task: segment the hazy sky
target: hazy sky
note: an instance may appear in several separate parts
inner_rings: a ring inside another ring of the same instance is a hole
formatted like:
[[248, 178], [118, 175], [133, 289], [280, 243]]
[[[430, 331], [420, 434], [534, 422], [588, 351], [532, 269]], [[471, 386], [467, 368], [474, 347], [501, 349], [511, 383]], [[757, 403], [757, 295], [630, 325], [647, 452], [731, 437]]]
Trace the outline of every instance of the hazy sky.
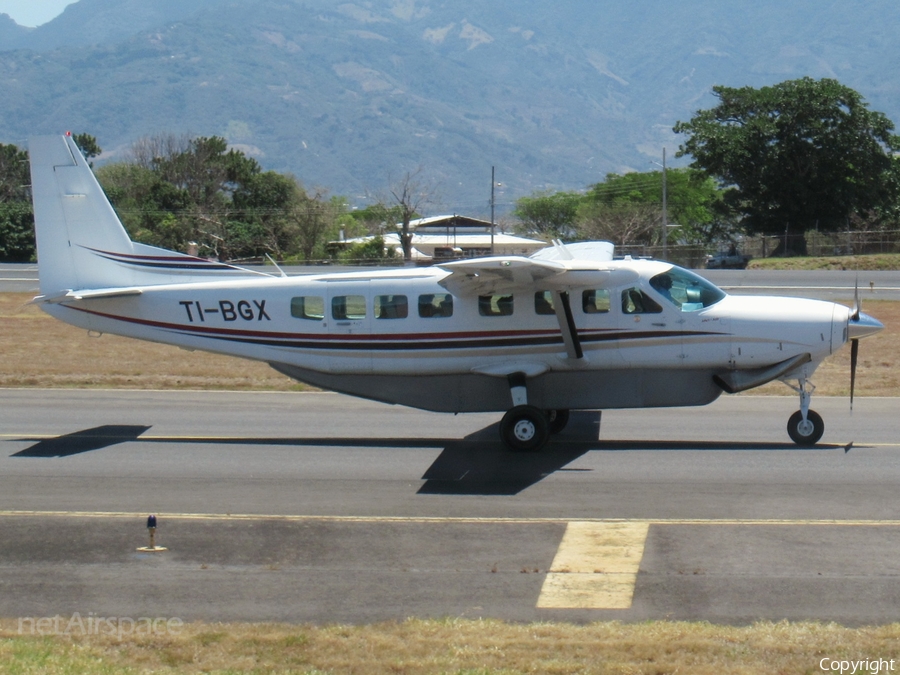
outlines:
[[41, 25], [51, 20], [60, 14], [68, 4], [73, 4], [76, 0], [0, 0], [0, 13], [6, 13], [20, 25], [32, 27]]

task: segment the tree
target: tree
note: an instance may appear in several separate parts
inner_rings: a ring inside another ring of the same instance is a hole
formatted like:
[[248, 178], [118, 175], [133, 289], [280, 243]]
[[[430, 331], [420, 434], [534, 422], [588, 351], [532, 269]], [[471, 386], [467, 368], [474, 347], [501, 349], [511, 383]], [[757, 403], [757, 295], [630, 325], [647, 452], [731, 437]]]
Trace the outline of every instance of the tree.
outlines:
[[717, 179], [725, 189], [725, 204], [743, 217], [746, 228], [755, 233], [801, 235], [809, 229], [834, 230], [844, 226], [851, 214], [862, 214], [882, 207], [895, 199], [894, 182], [888, 178], [893, 170], [892, 152], [900, 147], [900, 139], [892, 133], [895, 125], [882, 113], [871, 111], [858, 93], [832, 79], [814, 80], [808, 77], [758, 89], [716, 86], [713, 90], [720, 103], [712, 109], [699, 111], [689, 122], [678, 122], [673, 130], [688, 137], [677, 156], [692, 155], [692, 166]]
[[12, 201], [8, 202], [0, 202], [0, 262], [29, 262], [34, 260], [35, 254], [34, 218], [31, 204], [26, 201]]
[[582, 196], [576, 193], [566, 192], [551, 193], [543, 192], [518, 199], [513, 213], [521, 222], [526, 232], [548, 238], [556, 238], [570, 234], [574, 228], [578, 209], [583, 200]]
[[298, 184], [296, 193], [288, 212], [288, 218], [293, 225], [298, 249], [303, 260], [308, 263], [313, 257], [314, 252], [323, 245], [326, 233], [331, 230], [339, 212], [343, 209], [343, 201], [327, 199], [327, 192], [323, 189], [317, 189], [310, 195]]
[[436, 187], [422, 178], [423, 169], [421, 166], [411, 172], [407, 172], [398, 180], [392, 183], [389, 190], [393, 204], [400, 216], [401, 230], [399, 235], [405, 263], [411, 261], [412, 247], [411, 243], [413, 235], [410, 229], [410, 223], [413, 218], [418, 217], [418, 211], [426, 205], [433, 203], [436, 197]]
[[[102, 154], [102, 149], [99, 145], [95, 137], [86, 133], [73, 135], [73, 141], [88, 161], [89, 160]], [[89, 166], [93, 166], [92, 162]]]
[[384, 239], [379, 234], [370, 239], [354, 244], [340, 254], [340, 259], [350, 261], [369, 260], [388, 260], [394, 258], [396, 253], [394, 248], [386, 248]]
[[30, 179], [27, 153], [14, 145], [0, 144], [0, 262], [27, 262], [33, 260], [35, 256], [34, 217], [29, 191]]
[[577, 232], [579, 237], [590, 240], [598, 240], [609, 241], [616, 245], [632, 245], [637, 244], [652, 245], [661, 240], [661, 218], [660, 207], [654, 204], [621, 202], [608, 204], [600, 201], [587, 201], [579, 208]]
[[0, 202], [25, 201], [29, 199], [28, 187], [30, 183], [28, 156], [27, 152], [19, 149], [16, 145], [0, 144]]
[[[608, 212], [610, 221], [605, 227], [609, 240], [623, 244], [640, 232], [644, 232], [638, 238], [649, 244], [649, 240], [661, 237], [662, 192], [663, 176], [661, 170], [640, 173], [608, 174], [605, 181], [591, 186], [578, 210], [577, 227], [580, 235], [585, 236], [584, 229], [589, 224], [588, 230], [598, 232], [598, 221]], [[667, 222], [679, 225], [677, 233], [679, 240], [691, 244], [706, 243], [721, 236], [726, 223], [721, 214], [721, 193], [714, 180], [702, 172], [694, 169], [668, 169], [666, 173], [667, 211]], [[643, 218], [646, 226], [639, 227], [638, 223]]]
[[99, 178], [129, 231], [136, 240], [175, 250], [188, 250], [196, 246], [200, 253], [226, 259], [259, 257], [268, 252], [279, 255], [292, 244], [288, 231], [287, 211], [295, 192], [295, 179], [272, 172], [263, 172], [257, 161], [229, 147], [224, 139], [216, 136], [195, 138], [165, 134], [140, 140], [132, 146], [130, 163], [103, 166], [97, 173]]

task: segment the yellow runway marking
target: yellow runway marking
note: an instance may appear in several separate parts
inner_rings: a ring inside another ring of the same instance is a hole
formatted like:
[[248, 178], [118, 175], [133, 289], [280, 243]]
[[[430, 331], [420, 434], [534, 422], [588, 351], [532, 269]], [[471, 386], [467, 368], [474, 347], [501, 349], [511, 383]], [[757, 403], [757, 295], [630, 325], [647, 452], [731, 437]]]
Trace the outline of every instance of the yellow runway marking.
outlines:
[[537, 604], [538, 608], [626, 609], [631, 607], [636, 580], [649, 528], [649, 522], [617, 522], [610, 523], [583, 521], [568, 522], [566, 531], [543, 585]]

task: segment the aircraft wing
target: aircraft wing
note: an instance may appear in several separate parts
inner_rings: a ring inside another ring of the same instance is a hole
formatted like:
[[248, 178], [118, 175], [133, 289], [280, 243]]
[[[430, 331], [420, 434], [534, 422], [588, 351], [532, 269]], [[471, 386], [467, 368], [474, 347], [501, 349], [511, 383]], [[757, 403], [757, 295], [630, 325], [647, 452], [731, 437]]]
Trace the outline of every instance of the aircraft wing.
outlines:
[[514, 256], [505, 256], [456, 261], [437, 266], [451, 273], [438, 283], [456, 295], [485, 295], [534, 290], [562, 290], [573, 287], [586, 286], [601, 288], [632, 282], [640, 277], [638, 273], [631, 269], [581, 261], [564, 261], [539, 259]]
[[569, 268], [557, 261], [537, 260], [516, 256], [505, 256], [474, 259], [446, 263], [437, 266], [451, 273], [438, 283], [456, 295], [486, 295], [507, 292], [517, 289], [533, 288], [541, 281], [567, 272]]

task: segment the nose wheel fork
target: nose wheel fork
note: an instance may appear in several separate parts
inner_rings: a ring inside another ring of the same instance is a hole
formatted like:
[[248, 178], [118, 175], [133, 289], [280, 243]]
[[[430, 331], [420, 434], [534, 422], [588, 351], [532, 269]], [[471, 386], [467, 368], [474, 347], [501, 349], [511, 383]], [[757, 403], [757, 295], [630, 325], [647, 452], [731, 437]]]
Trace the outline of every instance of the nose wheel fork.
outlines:
[[788, 421], [787, 430], [790, 437], [797, 445], [805, 447], [812, 447], [820, 440], [824, 433], [824, 422], [819, 414], [810, 409], [811, 396], [815, 389], [815, 385], [807, 379], [806, 375], [800, 375], [797, 386], [785, 382], [800, 395], [800, 410], [794, 413]]

